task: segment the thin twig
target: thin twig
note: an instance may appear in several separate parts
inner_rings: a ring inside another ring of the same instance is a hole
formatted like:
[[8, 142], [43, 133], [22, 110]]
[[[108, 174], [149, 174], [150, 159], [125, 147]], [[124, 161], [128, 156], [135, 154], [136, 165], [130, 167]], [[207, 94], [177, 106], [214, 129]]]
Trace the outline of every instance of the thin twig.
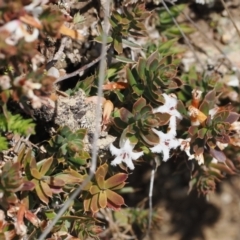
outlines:
[[62, 77], [61, 77], [54, 82], [54, 84], [58, 83], [65, 80], [73, 77], [82, 72], [91, 67], [101, 60], [102, 56], [101, 54], [100, 56], [95, 59], [91, 62], [83, 66], [71, 73], [67, 74]]
[[[97, 141], [99, 136], [99, 132], [101, 117], [101, 101], [98, 101], [97, 105], [96, 106], [96, 117], [94, 137], [93, 143], [92, 154], [91, 165], [88, 177], [87, 177], [79, 187], [75, 191], [64, 204], [64, 205], [52, 221], [46, 228], [41, 235], [40, 234], [39, 240], [45, 240], [47, 236], [58, 221], [73, 202], [75, 198], [79, 195], [82, 190], [88, 183], [92, 178], [94, 176], [97, 165]], [[102, 39], [102, 46], [101, 55], [99, 59], [100, 61], [100, 65], [98, 83], [98, 94], [99, 100], [102, 96], [103, 91], [102, 86], [104, 82], [106, 61], [105, 60], [107, 48], [106, 49], [107, 39], [107, 34], [103, 34]], [[108, 20], [106, 16], [104, 16], [105, 27]]]
[[204, 68], [204, 67], [201, 61], [197, 55], [191, 43], [188, 38], [182, 30], [178, 23], [170, 11], [164, 0], [162, 0], [162, 3], [164, 7], [168, 13], [171, 17], [174, 23], [180, 32], [183, 38], [185, 39], [186, 43], [193, 53], [195, 58], [199, 63], [201, 66], [203, 70]]
[[[234, 66], [232, 62], [227, 56], [223, 50], [210, 38], [207, 35], [189, 16], [183, 11], [182, 12], [182, 13], [189, 22], [202, 34], [204, 38], [218, 50], [230, 64], [232, 66]], [[169, 3], [173, 5], [178, 9], [179, 9], [178, 6], [174, 3], [170, 1], [168, 1]]]
[[157, 170], [153, 169], [152, 168], [150, 181], [149, 194], [149, 208], [148, 223], [148, 230], [147, 235], [149, 236], [151, 228], [152, 223], [153, 209], [152, 201], [153, 189], [154, 182], [155, 172]]
[[221, 2], [223, 5], [225, 9], [226, 10], [229, 17], [236, 30], [239, 37], [240, 39], [240, 32], [236, 24], [233, 19], [231, 14], [224, 0], [221, 0]]

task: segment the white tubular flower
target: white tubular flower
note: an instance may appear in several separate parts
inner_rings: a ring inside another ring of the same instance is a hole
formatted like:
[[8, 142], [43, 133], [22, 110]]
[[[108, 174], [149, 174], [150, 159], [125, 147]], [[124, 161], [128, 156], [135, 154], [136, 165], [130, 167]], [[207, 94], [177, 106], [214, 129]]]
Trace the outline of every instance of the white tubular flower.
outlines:
[[205, 0], [196, 0], [194, 1], [198, 4], [200, 4], [204, 5], [205, 4]]
[[120, 149], [116, 148], [112, 143], [110, 146], [110, 150], [111, 154], [116, 156], [116, 157], [111, 163], [111, 165], [115, 166], [122, 163], [123, 161], [127, 166], [128, 168], [132, 170], [134, 169], [134, 165], [132, 160], [136, 160], [142, 156], [143, 155], [143, 151], [139, 152], [133, 152], [133, 147], [134, 149], [135, 145], [131, 144], [130, 140], [128, 139], [127, 138], [123, 145]]
[[179, 141], [171, 134], [166, 134], [162, 132], [155, 129], [152, 129], [154, 133], [156, 133], [158, 136], [160, 140], [158, 144], [150, 149], [153, 153], [162, 153], [163, 155], [163, 161], [167, 161], [170, 157], [170, 150], [172, 149], [176, 149], [179, 145]]
[[9, 89], [10, 87], [11, 89], [11, 81], [9, 77], [10, 76], [4, 75], [0, 77], [0, 89], [5, 90]]
[[167, 113], [171, 115], [169, 122], [169, 127], [170, 131], [169, 131], [172, 135], [176, 136], [176, 119], [182, 119], [182, 115], [180, 114], [176, 108], [177, 104], [177, 98], [175, 94], [166, 95], [165, 93], [161, 95], [164, 97], [165, 101], [164, 105], [161, 106], [152, 110], [154, 111], [152, 112], [157, 113]]
[[195, 158], [198, 162], [199, 166], [200, 165], [204, 164], [204, 157], [203, 153], [198, 154], [200, 155], [195, 154]]
[[29, 33], [27, 30], [27, 25], [18, 20], [13, 20], [3, 25], [5, 26], [1, 27], [0, 31], [4, 31], [4, 30], [10, 33], [10, 36], [5, 39], [7, 40], [5, 40], [8, 45], [16, 45], [21, 38], [25, 38], [23, 39], [27, 42], [32, 42], [36, 40], [38, 38], [39, 34], [39, 30], [35, 28], [33, 29], [32, 33]]
[[180, 150], [185, 152], [188, 157], [189, 157], [188, 160], [190, 160], [194, 159], [194, 154], [191, 154], [190, 151], [190, 141], [191, 139], [189, 138], [187, 139], [178, 139], [180, 144]]

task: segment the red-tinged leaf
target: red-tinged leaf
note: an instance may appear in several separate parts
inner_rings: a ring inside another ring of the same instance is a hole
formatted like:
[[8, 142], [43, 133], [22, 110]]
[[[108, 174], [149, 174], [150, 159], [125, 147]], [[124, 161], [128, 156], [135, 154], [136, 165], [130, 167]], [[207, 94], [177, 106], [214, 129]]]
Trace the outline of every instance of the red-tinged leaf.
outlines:
[[41, 179], [48, 184], [48, 185], [56, 187], [63, 187], [65, 185], [65, 181], [62, 179], [50, 176], [46, 176]]
[[155, 113], [155, 118], [156, 116], [159, 122], [158, 125], [161, 126], [166, 125], [168, 123], [171, 116], [170, 114], [166, 113]]
[[197, 134], [198, 130], [198, 126], [191, 126], [192, 127], [189, 127], [188, 132], [191, 136], [195, 136], [193, 135]]
[[97, 185], [92, 185], [89, 190], [89, 192], [93, 195], [94, 195], [100, 192], [101, 191]]
[[124, 182], [120, 184], [119, 185], [112, 188], [110, 189], [113, 190], [118, 190], [123, 188], [126, 184], [126, 182]]
[[55, 181], [57, 179], [64, 181], [65, 184], [78, 184], [82, 182], [83, 180], [81, 176], [81, 178], [73, 176], [70, 174], [60, 173], [62, 174], [60, 174], [54, 176]]
[[107, 165], [106, 163], [98, 167], [97, 172], [96, 170], [95, 176], [102, 176], [105, 180], [106, 175], [108, 171], [108, 163]]
[[123, 197], [113, 191], [109, 189], [106, 190], [107, 197], [108, 201], [109, 199], [113, 204], [118, 205], [120, 206], [124, 204], [124, 200]]
[[29, 181], [25, 181], [23, 184], [22, 189], [21, 187], [21, 191], [31, 191], [35, 188], [35, 184], [33, 182]]
[[107, 204], [107, 198], [106, 191], [102, 190], [104, 191], [100, 191], [99, 196], [99, 202], [98, 202], [100, 207], [102, 208], [106, 208]]
[[119, 173], [109, 178], [105, 181], [105, 188], [108, 189], [115, 187], [123, 183], [128, 178], [128, 174], [123, 173]]
[[99, 207], [98, 200], [99, 196], [100, 195], [97, 194], [93, 195], [93, 196], [91, 200], [90, 210], [91, 208], [91, 210], [94, 214], [98, 212], [99, 211]]
[[129, 85], [128, 83], [122, 82], [115, 82], [111, 83], [105, 84], [102, 86], [103, 90], [113, 90], [122, 89], [126, 89]]
[[210, 153], [212, 157], [216, 159], [220, 162], [225, 162], [226, 161], [226, 157], [224, 153], [221, 151], [215, 150], [217, 149], [211, 149], [210, 147]]
[[124, 108], [122, 108], [119, 110], [120, 116], [120, 118], [122, 121], [127, 123], [131, 117], [132, 118], [133, 118], [133, 114], [131, 112]]
[[204, 100], [209, 101], [207, 102], [212, 102], [214, 104], [216, 93], [215, 89], [213, 89], [213, 90], [208, 92], [205, 96]]
[[85, 212], [90, 211], [90, 207], [91, 201], [92, 198], [89, 198], [85, 199], [83, 203], [84, 209], [84, 211], [87, 211]]
[[36, 168], [31, 168], [30, 170], [32, 177], [33, 177], [38, 180], [42, 180], [40, 179], [44, 176], [40, 173], [39, 172]]
[[50, 188], [53, 194], [58, 194], [64, 192], [62, 189], [62, 188], [50, 186]]
[[122, 208], [120, 207], [122, 206], [116, 205], [109, 200], [107, 202], [107, 207], [115, 211], [118, 211]]
[[228, 116], [225, 120], [225, 122], [227, 122], [231, 124], [235, 122], [239, 119], [239, 114], [234, 112], [230, 112]]
[[42, 190], [39, 184], [39, 183], [40, 182], [35, 179], [32, 180], [32, 181], [35, 185], [35, 190], [37, 194], [37, 195], [42, 202], [46, 204], [48, 204], [49, 200], [48, 198]]
[[52, 191], [48, 184], [46, 182], [40, 181], [40, 186], [44, 194], [49, 197], [52, 198]]
[[142, 98], [140, 98], [134, 103], [133, 108], [133, 114], [139, 113], [144, 106], [146, 106], [146, 100], [145, 99], [141, 97]]
[[97, 182], [97, 184], [100, 189], [105, 189], [105, 180], [103, 176], [95, 174], [95, 178]]
[[38, 217], [34, 214], [28, 210], [26, 210], [25, 213], [25, 215], [24, 215], [26, 219], [30, 221], [34, 226], [39, 227], [39, 226], [41, 222], [39, 218], [38, 220]]
[[50, 158], [42, 160], [42, 161], [37, 163], [37, 166], [40, 166], [39, 170], [40, 172], [43, 176], [48, 172], [51, 167], [53, 161], [53, 157], [50, 157]]

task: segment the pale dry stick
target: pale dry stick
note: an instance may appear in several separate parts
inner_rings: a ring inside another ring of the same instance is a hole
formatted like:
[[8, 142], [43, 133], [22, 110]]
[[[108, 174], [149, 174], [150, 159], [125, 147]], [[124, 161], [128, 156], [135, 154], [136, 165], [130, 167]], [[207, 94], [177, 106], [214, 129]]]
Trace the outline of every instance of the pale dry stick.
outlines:
[[149, 195], [149, 208], [148, 223], [148, 228], [147, 235], [149, 236], [151, 228], [152, 221], [153, 211], [152, 199], [153, 193], [154, 179], [156, 170], [154, 169], [152, 169], [151, 174], [150, 182]]
[[[40, 236], [38, 240], [45, 240], [47, 236], [58, 221], [73, 202], [75, 198], [79, 195], [82, 190], [88, 183], [92, 178], [94, 176], [97, 165], [97, 142], [99, 135], [99, 130], [101, 118], [101, 101], [98, 101], [98, 103], [96, 106], [96, 123], [95, 121], [96, 127], [95, 125], [96, 130], [94, 133], [93, 145], [92, 152], [91, 165], [88, 177], [84, 180], [82, 184], [78, 187], [64, 204], [64, 205], [60, 210], [55, 217], [43, 232]], [[103, 91], [102, 87], [104, 82], [106, 61], [105, 60], [107, 48], [106, 49], [107, 41], [107, 34], [103, 34], [102, 37], [102, 46], [100, 60], [99, 78], [97, 79], [99, 80], [98, 87], [98, 97], [101, 98], [103, 93]], [[106, 23], [108, 20], [106, 16], [104, 16], [104, 22]]]
[[199, 63], [201, 66], [203, 70], [204, 68], [204, 67], [201, 61], [197, 55], [191, 43], [188, 38], [182, 30], [178, 23], [174, 17], [171, 13], [169, 9], [164, 0], [162, 0], [162, 3], [164, 7], [168, 13], [171, 17], [174, 23], [180, 32], [183, 38], [185, 39], [186, 43], [193, 53], [195, 58]]
[[62, 37], [59, 49], [58, 50], [50, 61], [49, 60], [46, 66], [47, 71], [48, 70], [52, 67], [54, 63], [58, 61], [60, 58], [61, 60], [61, 55], [62, 55], [67, 41], [68, 39], [68, 37]]
[[[210, 38], [206, 35], [204, 31], [202, 31], [200, 27], [183, 11], [182, 12], [182, 13], [189, 22], [203, 35], [205, 39], [215, 47], [224, 57], [230, 64], [231, 66], [235, 66], [234, 65], [232, 62], [217, 44]], [[167, 1], [171, 4], [178, 8], [178, 6], [174, 3], [170, 1]]]
[[[224, 0], [221, 0], [221, 2], [223, 5], [225, 9], [226, 10], [229, 17], [236, 30], [239, 37], [240, 39], [240, 32], [235, 22], [232, 17], [232, 15], [231, 15], [229, 10]], [[240, 73], [238, 69], [237, 70], [238, 77], [239, 87], [240, 85], [240, 76], [239, 78]], [[240, 93], [238, 98], [239, 100], [240, 103]]]

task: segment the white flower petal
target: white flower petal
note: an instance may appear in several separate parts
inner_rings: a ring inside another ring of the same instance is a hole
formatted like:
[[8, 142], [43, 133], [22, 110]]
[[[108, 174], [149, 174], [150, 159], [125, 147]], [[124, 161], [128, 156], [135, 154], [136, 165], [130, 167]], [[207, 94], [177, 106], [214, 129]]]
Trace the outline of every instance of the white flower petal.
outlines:
[[123, 149], [128, 152], [131, 152], [133, 149], [135, 145], [131, 144], [129, 139], [126, 139], [126, 140], [123, 145]]
[[25, 41], [28, 42], [32, 42], [38, 39], [39, 34], [39, 30], [36, 28], [34, 28], [32, 34], [26, 33], [24, 37], [25, 37]]
[[123, 147], [119, 149], [117, 148], [112, 144], [111, 143], [109, 148], [111, 153], [117, 157], [112, 161], [111, 165], [117, 166], [116, 165], [121, 163], [124, 162], [127, 166], [129, 168], [132, 170], [134, 169], [134, 165], [132, 160], [136, 160], [143, 155], [143, 152], [133, 152], [133, 149], [135, 145], [131, 144], [130, 140], [128, 139], [126, 139], [125, 143], [124, 141]]
[[170, 157], [170, 149], [169, 148], [165, 146], [165, 147], [162, 148], [163, 157], [163, 161], [167, 161]]
[[174, 109], [175, 110], [172, 110], [170, 114], [173, 116], [174, 116], [181, 120], [182, 119], [182, 115], [180, 114], [178, 110]]
[[119, 154], [111, 163], [111, 165], [115, 166], [122, 163], [122, 159], [123, 160], [121, 156]]
[[162, 145], [160, 144], [157, 145], [149, 149], [154, 153], [161, 153], [162, 151]]
[[125, 164], [127, 165], [129, 169], [133, 170], [135, 168], [131, 158], [128, 158], [124, 159]]
[[161, 113], [164, 113], [169, 112], [169, 108], [165, 105], [161, 105], [163, 106], [160, 106], [156, 108], [153, 109], [153, 113], [159, 113], [157, 112]]
[[112, 144], [111, 143], [109, 149], [112, 155], [116, 155], [114, 156], [120, 155], [121, 151], [121, 150], [117, 148]]
[[131, 157], [133, 160], [137, 160], [139, 158], [143, 155], [143, 151], [139, 152], [133, 152], [131, 153]]

